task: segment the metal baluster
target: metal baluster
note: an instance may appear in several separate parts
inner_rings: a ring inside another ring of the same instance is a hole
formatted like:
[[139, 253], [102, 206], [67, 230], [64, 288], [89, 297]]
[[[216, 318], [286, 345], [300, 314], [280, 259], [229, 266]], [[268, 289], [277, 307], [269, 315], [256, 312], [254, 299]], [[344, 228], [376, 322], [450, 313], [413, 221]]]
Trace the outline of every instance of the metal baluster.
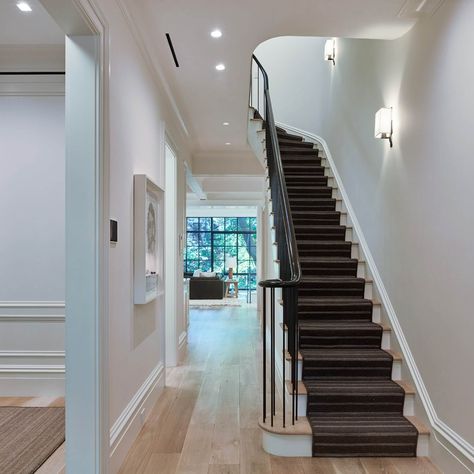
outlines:
[[272, 287], [270, 292], [271, 298], [271, 307], [270, 311], [271, 317], [271, 425], [273, 428], [273, 421], [275, 413], [275, 329], [274, 306], [274, 288]]
[[263, 345], [263, 424], [266, 420], [266, 396], [267, 398], [266, 391], [266, 319], [267, 315], [266, 310], [266, 289], [267, 288], [263, 287], [263, 310], [262, 327], [263, 335], [262, 333]]
[[282, 376], [283, 380], [282, 384], [283, 384], [282, 388], [283, 408], [283, 428], [285, 428], [286, 416], [286, 393], [285, 388], [286, 390], [285, 383], [286, 385], [285, 374], [285, 367], [286, 363], [285, 358], [286, 353], [285, 334], [285, 326], [284, 324], [282, 332], [283, 336], [283, 357]]

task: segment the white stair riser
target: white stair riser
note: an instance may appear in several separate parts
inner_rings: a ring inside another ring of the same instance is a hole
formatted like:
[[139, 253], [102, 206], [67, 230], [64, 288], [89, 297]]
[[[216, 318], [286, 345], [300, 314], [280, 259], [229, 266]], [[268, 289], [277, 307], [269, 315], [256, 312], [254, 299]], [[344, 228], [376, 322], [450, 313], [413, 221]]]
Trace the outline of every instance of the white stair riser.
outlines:
[[428, 457], [429, 455], [429, 434], [421, 434], [418, 436], [417, 451], [417, 457]]
[[351, 258], [355, 259], [359, 259], [359, 247], [358, 245], [353, 243], [351, 249]]
[[262, 448], [268, 453], [276, 456], [289, 457], [312, 457], [312, 435], [287, 435], [270, 433], [262, 429]]
[[364, 262], [358, 261], [357, 268], [357, 277], [360, 278], [365, 278], [366, 276], [366, 267]]
[[381, 321], [381, 307], [380, 303], [375, 303], [373, 304], [372, 317], [372, 321], [375, 323], [380, 323]]
[[366, 281], [365, 285], [364, 294], [364, 298], [370, 300], [372, 299], [373, 295], [373, 284], [372, 282], [368, 282]]

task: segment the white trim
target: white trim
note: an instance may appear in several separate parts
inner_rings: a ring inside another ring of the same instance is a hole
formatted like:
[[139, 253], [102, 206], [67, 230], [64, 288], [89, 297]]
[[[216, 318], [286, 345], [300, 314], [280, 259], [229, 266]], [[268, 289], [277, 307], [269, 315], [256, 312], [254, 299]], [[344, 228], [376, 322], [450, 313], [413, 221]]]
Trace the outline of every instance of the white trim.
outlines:
[[52, 322], [56, 322], [65, 323], [65, 315], [54, 315], [32, 314], [28, 315], [22, 314], [10, 314], [8, 315], [0, 314], [0, 322], [31, 322], [35, 323]]
[[0, 374], [40, 374], [65, 374], [65, 365], [27, 365], [5, 364], [0, 364]]
[[474, 446], [457, 433], [441, 420], [437, 414], [414, 358], [404, 334], [377, 267], [347, 194], [345, 190], [326, 141], [319, 136], [291, 126], [278, 122], [279, 126], [290, 131], [303, 136], [321, 145], [335, 178], [341, 195], [354, 229], [358, 237], [359, 244], [363, 251], [367, 263], [380, 296], [382, 305], [384, 306], [408, 367], [432, 428], [472, 463], [474, 464]]
[[[153, 370], [119, 416], [110, 429], [110, 450], [111, 464], [115, 465], [119, 467], [133, 442], [139, 430], [145, 421], [144, 418], [138, 420], [137, 416], [143, 416], [145, 409], [145, 405], [149, 405], [150, 411], [158, 395], [158, 388], [164, 387], [164, 365], [161, 361]], [[133, 426], [135, 429], [136, 433], [130, 433]]]
[[65, 77], [62, 75], [39, 75], [0, 76], [0, 96], [65, 96]]
[[0, 351], [0, 358], [15, 357], [24, 358], [28, 357], [41, 358], [65, 358], [65, 351], [18, 351], [12, 350], [14, 351]]
[[0, 301], [0, 310], [3, 308], [22, 308], [20, 309], [28, 308], [28, 309], [32, 308], [36, 309], [37, 308], [65, 308], [65, 301]]
[[31, 301], [0, 301], [0, 322], [31, 322], [35, 323], [52, 322], [56, 322], [63, 323], [65, 320], [65, 303], [60, 301], [43, 301], [39, 302]]
[[179, 336], [178, 341], [178, 347], [180, 350], [185, 343], [186, 343], [187, 339], [187, 331], [183, 331]]

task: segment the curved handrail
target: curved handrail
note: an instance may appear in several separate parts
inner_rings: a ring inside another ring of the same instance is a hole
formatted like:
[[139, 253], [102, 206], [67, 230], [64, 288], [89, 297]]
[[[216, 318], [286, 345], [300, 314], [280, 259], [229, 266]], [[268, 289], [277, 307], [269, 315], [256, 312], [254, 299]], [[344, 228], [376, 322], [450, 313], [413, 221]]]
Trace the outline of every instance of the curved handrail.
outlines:
[[[270, 344], [270, 418], [272, 427], [276, 413], [275, 402], [275, 349], [275, 329], [276, 325], [275, 312], [275, 289], [280, 288], [282, 292], [283, 305], [283, 321], [288, 331], [282, 333], [282, 384], [282, 393], [285, 393], [286, 387], [285, 366], [286, 346], [291, 357], [292, 411], [292, 424], [298, 417], [298, 365], [297, 356], [299, 343], [298, 338], [298, 286], [301, 280], [301, 268], [292, 217], [290, 211], [290, 207], [280, 151], [277, 131], [274, 119], [269, 89], [269, 82], [267, 73], [258, 59], [253, 54], [251, 66], [250, 93], [250, 107], [253, 103], [253, 63], [257, 64], [258, 70], [256, 79], [257, 93], [257, 105], [256, 110], [263, 119], [266, 132], [266, 151], [267, 165], [274, 216], [273, 221], [275, 226], [278, 254], [280, 261], [280, 278], [263, 280], [259, 282], [259, 286], [263, 287], [262, 348], [263, 385], [262, 390], [262, 417], [264, 424], [267, 416], [267, 393], [266, 389], [267, 373], [267, 314], [266, 289], [270, 289], [270, 312], [269, 316]], [[260, 109], [260, 73], [263, 77], [263, 107]], [[285, 427], [286, 419], [285, 395], [282, 400], [283, 427]]]
[[278, 178], [279, 189], [281, 194], [281, 210], [286, 238], [286, 247], [290, 269], [290, 279], [286, 280], [278, 279], [269, 279], [260, 281], [259, 286], [270, 288], [280, 288], [297, 286], [301, 280], [301, 268], [297, 246], [296, 238], [293, 224], [289, 208], [289, 202], [286, 184], [284, 177], [283, 169], [278, 140], [277, 132], [274, 119], [269, 90], [269, 84], [268, 75], [260, 62], [254, 54], [252, 57], [262, 74], [264, 81], [264, 93], [266, 102], [265, 111], [265, 116], [266, 128], [269, 134]]

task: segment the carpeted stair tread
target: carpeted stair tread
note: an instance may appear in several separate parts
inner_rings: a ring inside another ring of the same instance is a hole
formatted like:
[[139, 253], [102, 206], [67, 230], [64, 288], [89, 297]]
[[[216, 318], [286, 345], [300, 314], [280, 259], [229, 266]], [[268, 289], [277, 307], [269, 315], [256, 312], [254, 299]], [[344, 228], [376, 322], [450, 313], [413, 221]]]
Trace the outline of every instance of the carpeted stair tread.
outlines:
[[352, 243], [342, 240], [324, 240], [302, 239], [297, 239], [298, 250], [300, 257], [309, 256], [334, 256], [351, 258], [352, 250]]
[[299, 322], [299, 328], [300, 348], [323, 348], [327, 349], [338, 348], [379, 348], [382, 336], [383, 328], [379, 325], [370, 321], [350, 320], [339, 320], [335, 321], [319, 320], [303, 320]]
[[418, 432], [414, 426], [402, 415], [388, 414], [371, 415], [361, 414], [350, 415], [345, 414], [341, 415], [329, 415], [309, 416], [308, 420], [313, 430], [313, 456], [350, 457], [380, 457], [384, 456], [397, 457], [409, 457], [416, 456], [416, 448]]
[[349, 348], [313, 349], [301, 348], [300, 350], [303, 360], [303, 380], [328, 376], [351, 377], [379, 377], [387, 379], [391, 378], [393, 359], [392, 355], [387, 352], [380, 349], [372, 348]]
[[309, 298], [299, 295], [297, 304], [298, 308], [298, 314], [299, 320], [327, 320], [331, 321], [346, 320], [362, 320], [371, 321], [373, 306], [371, 301], [361, 298], [334, 298], [330, 299], [326, 297], [315, 298], [314, 295]]
[[398, 414], [402, 415], [404, 402], [405, 392], [401, 386], [391, 380], [387, 380], [376, 378], [350, 377], [344, 378], [327, 380], [322, 379], [314, 380], [308, 380], [304, 383], [310, 411], [318, 415], [325, 414], [363, 413], [370, 414], [375, 413]]
[[278, 138], [280, 139], [296, 141], [303, 141], [303, 137], [292, 134], [285, 132], [278, 131], [277, 134]]
[[314, 149], [314, 144], [310, 142], [301, 141], [297, 141], [288, 139], [285, 138], [287, 137], [280, 136], [279, 139], [279, 146], [282, 147], [294, 147], [308, 149]]
[[359, 261], [356, 259], [340, 257], [323, 256], [321, 257], [308, 257], [302, 256], [304, 257], [300, 257], [300, 263], [313, 263], [317, 264], [334, 263], [339, 263], [344, 264], [348, 262], [352, 262], [356, 263]]
[[329, 321], [307, 320], [301, 320], [299, 324], [300, 331], [320, 331], [336, 333], [350, 331], [348, 332], [369, 331], [374, 331], [381, 334], [383, 329], [381, 325], [368, 321], [359, 321], [347, 320]]
[[314, 148], [304, 148], [300, 146], [280, 146], [280, 154], [284, 155], [287, 154], [291, 154], [301, 156], [309, 155], [312, 156], [318, 156], [319, 152], [319, 150]]

